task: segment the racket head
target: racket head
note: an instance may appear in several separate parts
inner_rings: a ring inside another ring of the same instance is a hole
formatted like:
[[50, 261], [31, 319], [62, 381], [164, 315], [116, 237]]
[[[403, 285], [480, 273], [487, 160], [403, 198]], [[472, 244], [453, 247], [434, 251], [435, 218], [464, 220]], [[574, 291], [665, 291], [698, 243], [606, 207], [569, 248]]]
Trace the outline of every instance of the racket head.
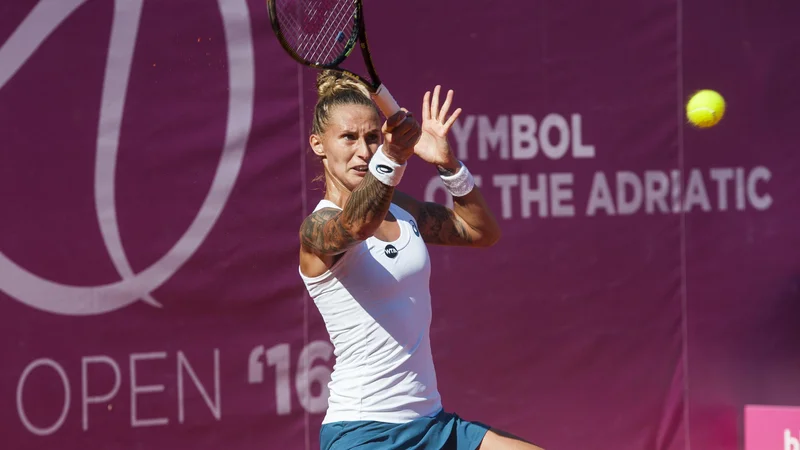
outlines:
[[350, 54], [355, 47], [361, 32], [361, 0], [267, 0], [268, 9], [272, 28], [284, 50], [294, 59], [302, 64], [319, 69], [332, 69], [347, 72], [338, 67]]

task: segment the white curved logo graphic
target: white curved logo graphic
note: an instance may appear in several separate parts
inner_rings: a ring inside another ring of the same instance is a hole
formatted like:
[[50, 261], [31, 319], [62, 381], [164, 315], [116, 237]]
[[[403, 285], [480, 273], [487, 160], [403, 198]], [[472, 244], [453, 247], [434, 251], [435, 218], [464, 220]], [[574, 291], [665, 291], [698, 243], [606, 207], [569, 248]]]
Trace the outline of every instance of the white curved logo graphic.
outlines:
[[[120, 130], [132, 60], [144, 0], [116, 0], [103, 88], [98, 131], [95, 176], [95, 202], [104, 243], [121, 280], [110, 284], [94, 286], [77, 286], [61, 284], [38, 276], [19, 266], [0, 251], [0, 290], [22, 302], [37, 309], [65, 315], [95, 315], [117, 310], [140, 299], [154, 306], [161, 306], [150, 294], [169, 279], [197, 251], [218, 218], [230, 194], [241, 167], [251, 126], [254, 96], [254, 56], [249, 14], [246, 0], [218, 0], [226, 38], [229, 75], [229, 103], [224, 148], [209, 191], [196, 217], [180, 239], [163, 257], [141, 272], [134, 275], [121, 242], [115, 204], [115, 176]], [[7, 83], [52, 32], [87, 0], [41, 0], [0, 49], [0, 90]]]

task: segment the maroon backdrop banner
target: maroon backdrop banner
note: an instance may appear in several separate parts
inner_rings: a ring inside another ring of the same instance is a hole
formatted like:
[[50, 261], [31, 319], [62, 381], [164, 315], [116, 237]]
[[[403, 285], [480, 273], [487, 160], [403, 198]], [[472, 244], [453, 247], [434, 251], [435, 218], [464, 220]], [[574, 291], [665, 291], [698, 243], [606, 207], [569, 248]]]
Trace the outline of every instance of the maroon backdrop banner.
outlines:
[[[465, 110], [449, 136], [454, 150], [475, 175], [504, 232], [501, 242], [488, 249], [432, 247], [433, 351], [445, 408], [522, 436], [546, 448], [689, 450], [741, 449], [745, 404], [800, 405], [796, 320], [800, 307], [800, 221], [798, 169], [800, 52], [800, 3], [777, 0], [636, 1], [414, 2], [366, 2], [365, 11], [375, 65], [399, 103], [419, 115], [423, 94], [438, 84], [455, 91], [455, 106]], [[319, 165], [308, 146], [316, 73], [291, 61], [273, 37], [264, 2], [251, 0], [58, 0], [13, 0], [0, 5], [0, 331], [4, 341], [0, 376], [0, 437], [9, 449], [316, 449], [334, 355], [320, 318], [297, 272], [298, 226], [323, 195]], [[727, 116], [714, 129], [698, 130], [685, 124], [684, 103], [692, 91], [718, 89], [728, 100]], [[420, 199], [449, 202], [435, 169], [413, 159], [400, 189]]]

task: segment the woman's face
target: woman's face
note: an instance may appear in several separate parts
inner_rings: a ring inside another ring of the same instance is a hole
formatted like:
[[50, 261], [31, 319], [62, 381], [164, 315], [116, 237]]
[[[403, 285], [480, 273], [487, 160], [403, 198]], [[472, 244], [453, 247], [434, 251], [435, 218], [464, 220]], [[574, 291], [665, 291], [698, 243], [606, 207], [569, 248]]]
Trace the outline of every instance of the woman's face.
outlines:
[[381, 142], [381, 129], [379, 116], [374, 108], [363, 105], [352, 104], [335, 106], [331, 109], [325, 130], [321, 135], [311, 135], [310, 140], [312, 148], [317, 155], [323, 158], [323, 163], [328, 174], [350, 191], [354, 190], [366, 174], [368, 170], [368, 164]]

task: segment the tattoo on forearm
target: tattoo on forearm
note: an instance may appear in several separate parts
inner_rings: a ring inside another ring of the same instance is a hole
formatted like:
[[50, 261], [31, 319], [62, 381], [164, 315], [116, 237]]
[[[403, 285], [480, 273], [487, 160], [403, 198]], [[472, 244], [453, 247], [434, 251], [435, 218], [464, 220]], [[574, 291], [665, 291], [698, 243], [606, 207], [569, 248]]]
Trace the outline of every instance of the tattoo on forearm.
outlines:
[[[368, 171], [363, 180], [351, 194], [342, 212], [342, 220], [345, 227], [352, 228], [378, 220], [382, 221], [389, 209], [391, 202], [394, 187], [384, 184], [375, 178], [373, 174]], [[375, 223], [376, 228], [380, 223]]]
[[314, 252], [321, 254], [334, 254], [343, 252], [364, 238], [357, 233], [370, 223], [376, 229], [389, 209], [394, 188], [378, 181], [369, 171], [360, 184], [351, 194], [343, 210], [322, 209], [310, 215], [302, 224], [300, 233], [303, 246]]
[[454, 212], [443, 206], [435, 203], [424, 203], [420, 208], [418, 220], [420, 232], [424, 240], [429, 243], [446, 245], [461, 244], [470, 244], [473, 240], [467, 229], [459, 219], [455, 216]]

